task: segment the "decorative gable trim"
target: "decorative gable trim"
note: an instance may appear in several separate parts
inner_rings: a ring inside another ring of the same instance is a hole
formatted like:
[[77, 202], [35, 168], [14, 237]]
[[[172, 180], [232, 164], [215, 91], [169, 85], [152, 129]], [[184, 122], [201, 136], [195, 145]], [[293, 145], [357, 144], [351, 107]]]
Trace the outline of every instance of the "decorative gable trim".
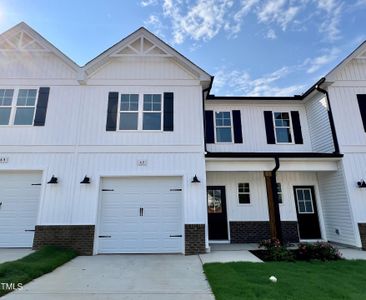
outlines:
[[176, 63], [191, 74], [196, 78], [207, 83], [207, 87], [211, 81], [211, 76], [206, 72], [200, 68], [156, 36], [143, 27], [134, 32], [111, 47], [85, 65], [83, 69], [86, 73], [89, 76], [94, 73], [110, 61], [111, 58], [122, 57], [139, 56], [162, 57], [167, 57]]
[[73, 70], [76, 72], [80, 72], [80, 67], [73, 61], [44, 38], [24, 22], [21, 22], [0, 35], [0, 53], [20, 52], [35, 53], [46, 53], [46, 52], [54, 54]]

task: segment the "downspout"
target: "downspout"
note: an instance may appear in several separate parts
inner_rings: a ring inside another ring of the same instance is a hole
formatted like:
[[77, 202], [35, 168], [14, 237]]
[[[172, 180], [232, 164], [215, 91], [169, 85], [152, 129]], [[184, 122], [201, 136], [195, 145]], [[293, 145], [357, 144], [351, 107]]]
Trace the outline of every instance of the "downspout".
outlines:
[[211, 80], [208, 88], [202, 90], [202, 104], [203, 118], [204, 128], [203, 126], [204, 133], [203, 131], [204, 141], [204, 148], [205, 154], [207, 153], [207, 149], [205, 133], [206, 124], [205, 111], [205, 92], [209, 92], [207, 93], [209, 94], [213, 84], [214, 76], [211, 76]]
[[280, 167], [280, 161], [278, 156], [274, 156], [275, 163], [275, 167], [271, 172], [271, 179], [272, 195], [274, 204], [275, 224], [277, 235], [276, 237], [282, 242], [282, 230], [280, 213], [278, 197], [277, 185], [277, 181], [276, 178], [277, 172]]
[[334, 120], [330, 102], [329, 97], [328, 91], [325, 90], [319, 87], [325, 81], [325, 77], [324, 80], [317, 85], [315, 87], [316, 90], [324, 94], [325, 95], [328, 107], [328, 116], [332, 134], [334, 147], [334, 152], [335, 154], [339, 154], [340, 152], [338, 140], [336, 132]]

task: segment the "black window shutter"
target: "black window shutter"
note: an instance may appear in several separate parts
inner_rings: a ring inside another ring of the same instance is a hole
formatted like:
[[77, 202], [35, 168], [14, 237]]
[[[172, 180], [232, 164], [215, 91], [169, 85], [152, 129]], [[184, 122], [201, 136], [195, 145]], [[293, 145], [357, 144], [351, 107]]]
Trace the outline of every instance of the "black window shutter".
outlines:
[[243, 143], [242, 133], [241, 114], [240, 110], [233, 110], [232, 112], [233, 120], [234, 138], [234, 142], [237, 143]]
[[213, 143], [215, 142], [214, 137], [214, 122], [213, 115], [214, 117], [213, 111], [205, 111], [205, 142], [208, 143]]
[[108, 99], [107, 121], [106, 124], [106, 131], [116, 131], [117, 127], [117, 119], [118, 103], [119, 93], [117, 92], [109, 92]]
[[173, 131], [174, 129], [174, 93], [170, 92], [165, 92], [167, 93], [164, 93], [164, 110], [163, 130], [166, 131]]
[[361, 115], [362, 120], [363, 122], [364, 130], [366, 133], [366, 96], [365, 94], [359, 95], [357, 95], [359, 107]]
[[294, 138], [295, 144], [303, 144], [303, 139], [301, 127], [300, 120], [299, 112], [297, 111], [291, 111], [292, 125], [293, 126]]
[[266, 132], [267, 139], [267, 143], [269, 144], [273, 144], [277, 143], [275, 141], [274, 127], [273, 122], [273, 116], [272, 111], [264, 111], [264, 116]]
[[48, 103], [50, 88], [48, 87], [40, 87], [39, 90], [37, 104], [35, 116], [34, 121], [34, 126], [44, 126], [45, 124]]

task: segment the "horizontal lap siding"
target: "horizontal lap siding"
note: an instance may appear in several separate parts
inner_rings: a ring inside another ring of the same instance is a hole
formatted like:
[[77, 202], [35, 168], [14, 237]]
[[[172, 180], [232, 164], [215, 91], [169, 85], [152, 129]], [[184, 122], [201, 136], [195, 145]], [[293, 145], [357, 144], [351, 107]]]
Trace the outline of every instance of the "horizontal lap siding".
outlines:
[[[207, 110], [226, 111], [239, 110], [241, 111], [241, 115], [243, 142], [242, 144], [227, 143], [215, 144], [207, 144], [208, 151], [217, 152], [297, 152], [295, 151], [303, 152], [312, 151], [305, 107], [303, 104], [293, 103], [289, 103], [284, 101], [280, 104], [249, 103], [246, 101], [240, 101], [240, 103], [235, 103], [226, 101], [225, 103], [217, 101], [206, 101], [205, 108]], [[304, 144], [293, 144], [289, 145], [271, 144], [267, 144], [267, 139], [263, 111], [299, 111], [300, 115], [301, 128]]]
[[[353, 218], [347, 192], [346, 184], [342, 167], [340, 163], [340, 169], [336, 172], [319, 172], [318, 175], [320, 193], [326, 232], [328, 240], [345, 244], [348, 244], [357, 246]], [[340, 233], [338, 236], [335, 229], [339, 229]]]
[[330, 153], [334, 151], [333, 139], [331, 130], [329, 122], [327, 101], [323, 94], [322, 96], [317, 95], [312, 98], [306, 102], [305, 106], [307, 113], [310, 134], [313, 151]]

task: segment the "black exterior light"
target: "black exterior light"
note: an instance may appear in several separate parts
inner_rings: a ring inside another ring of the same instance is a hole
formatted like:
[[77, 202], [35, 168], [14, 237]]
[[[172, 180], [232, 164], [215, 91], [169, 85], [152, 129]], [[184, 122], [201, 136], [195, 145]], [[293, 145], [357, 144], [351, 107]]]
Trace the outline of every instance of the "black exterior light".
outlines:
[[357, 182], [358, 187], [361, 188], [366, 188], [366, 183], [362, 178], [361, 180]]
[[57, 184], [58, 182], [58, 178], [53, 175], [52, 176], [49, 182], [46, 183], [48, 184]]
[[80, 183], [81, 184], [90, 184], [91, 182], [90, 181], [90, 177], [86, 176], [84, 178]]
[[195, 175], [192, 180], [192, 183], [200, 183], [200, 181], [197, 176], [198, 175]]

